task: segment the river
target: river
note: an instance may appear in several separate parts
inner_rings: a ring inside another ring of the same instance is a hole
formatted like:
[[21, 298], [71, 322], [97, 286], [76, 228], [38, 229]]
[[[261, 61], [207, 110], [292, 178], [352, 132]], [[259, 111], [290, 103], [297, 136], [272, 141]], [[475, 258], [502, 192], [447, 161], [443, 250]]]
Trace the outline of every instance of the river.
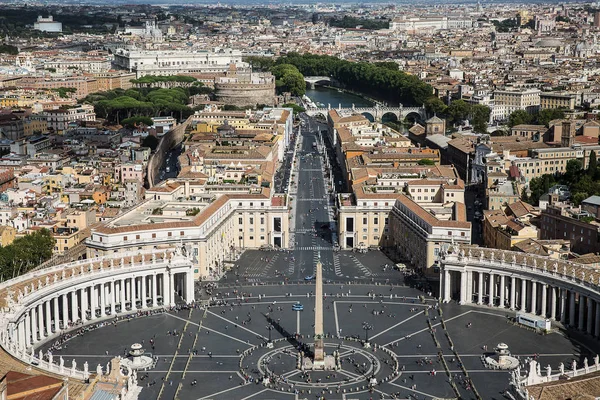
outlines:
[[341, 104], [342, 107], [352, 107], [352, 103], [357, 107], [369, 107], [374, 104], [370, 101], [357, 95], [328, 88], [319, 86], [314, 89], [306, 89], [306, 96], [315, 102], [319, 107], [327, 107], [328, 103], [332, 108], [336, 108]]

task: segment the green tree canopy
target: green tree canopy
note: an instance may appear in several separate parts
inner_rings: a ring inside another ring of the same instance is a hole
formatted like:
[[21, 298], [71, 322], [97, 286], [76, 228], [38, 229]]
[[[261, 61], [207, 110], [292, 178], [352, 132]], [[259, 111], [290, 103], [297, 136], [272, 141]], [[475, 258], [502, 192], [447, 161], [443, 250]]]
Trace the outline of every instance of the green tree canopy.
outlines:
[[510, 127], [523, 124], [530, 124], [533, 120], [533, 116], [528, 113], [524, 110], [515, 110], [510, 114], [509, 119], [509, 123], [508, 123]]
[[444, 115], [446, 113], [447, 109], [448, 108], [440, 98], [433, 96], [425, 100], [424, 104], [427, 111], [430, 114]]
[[1, 280], [6, 280], [21, 275], [51, 258], [55, 244], [55, 240], [49, 230], [45, 229], [40, 229], [34, 233], [18, 238], [10, 245], [0, 248], [0, 274]]
[[142, 124], [148, 126], [152, 126], [153, 122], [151, 118], [150, 117], [142, 116], [136, 116], [128, 118], [127, 118], [121, 121], [121, 124], [127, 127], [132, 128], [133, 128]]
[[447, 109], [447, 113], [453, 123], [459, 123], [467, 119], [470, 113], [470, 105], [463, 100], [456, 100], [451, 102]]
[[549, 122], [556, 119], [564, 119], [565, 115], [564, 110], [560, 109], [542, 109], [537, 115], [537, 123], [541, 125], [549, 126]]
[[490, 117], [491, 111], [489, 107], [481, 104], [476, 104], [471, 107], [471, 117], [474, 130], [479, 133], [487, 133], [488, 122]]
[[155, 136], [151, 135], [148, 135], [143, 139], [142, 144], [143, 147], [148, 147], [153, 151], [155, 151], [159, 143], [159, 139]]

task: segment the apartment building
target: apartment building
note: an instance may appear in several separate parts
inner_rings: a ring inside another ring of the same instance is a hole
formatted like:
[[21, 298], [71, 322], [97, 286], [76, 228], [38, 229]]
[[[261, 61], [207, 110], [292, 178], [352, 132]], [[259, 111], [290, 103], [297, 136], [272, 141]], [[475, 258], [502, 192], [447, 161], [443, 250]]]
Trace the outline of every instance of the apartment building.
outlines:
[[540, 95], [540, 109], [558, 109], [573, 110], [578, 105], [577, 94], [554, 92], [542, 92]]
[[540, 99], [541, 91], [538, 89], [498, 89], [494, 91], [494, 100], [496, 105], [502, 105], [519, 109], [525, 110], [531, 113], [539, 111], [540, 105]]
[[120, 48], [116, 50], [114, 54], [114, 64], [122, 68], [136, 73], [137, 78], [147, 75], [181, 75], [203, 73], [213, 73], [226, 72], [233, 63], [239, 69], [247, 68], [248, 64], [242, 61], [242, 52], [239, 50], [220, 48], [212, 51], [204, 50], [174, 50], [168, 51], [160, 50], [128, 50]]
[[[258, 248], [262, 246], [288, 247], [289, 216], [286, 196], [271, 196], [268, 189], [255, 188], [242, 193], [226, 193], [217, 195], [200, 193], [200, 186], [170, 182], [146, 191], [147, 200], [100, 227], [93, 229], [92, 234], [87, 243], [89, 257], [113, 254], [134, 250], [142, 251], [153, 249], [167, 248], [174, 245], [183, 245], [194, 260], [196, 279], [221, 276], [225, 270], [227, 262], [244, 249]], [[195, 186], [197, 193], [191, 193]]]
[[435, 208], [423, 207], [406, 196], [400, 195], [396, 201], [390, 214], [390, 238], [392, 246], [400, 256], [408, 261], [418, 269], [427, 275], [437, 275], [439, 271], [437, 264], [439, 254], [450, 246], [457, 244], [471, 244], [471, 223], [466, 221], [466, 211], [463, 203], [453, 203], [449, 205]]
[[51, 110], [45, 111], [42, 115], [46, 118], [48, 129], [52, 130], [55, 132], [61, 133], [70, 128], [70, 124], [74, 124], [79, 121], [96, 121], [96, 115], [93, 106], [86, 104], [72, 108]]
[[566, 203], [557, 202], [557, 203], [547, 205], [546, 209], [542, 211], [540, 219], [540, 239], [544, 240], [553, 239], [561, 239], [570, 241], [571, 251], [583, 255], [583, 254], [600, 252], [600, 225], [597, 221], [586, 218], [589, 214], [584, 211], [579, 207], [575, 207]]

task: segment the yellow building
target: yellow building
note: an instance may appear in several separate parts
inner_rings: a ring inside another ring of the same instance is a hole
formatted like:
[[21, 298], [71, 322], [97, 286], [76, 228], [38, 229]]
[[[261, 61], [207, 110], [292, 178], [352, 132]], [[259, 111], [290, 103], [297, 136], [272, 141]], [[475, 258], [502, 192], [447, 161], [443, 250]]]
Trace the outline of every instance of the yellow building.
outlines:
[[0, 246], [4, 247], [9, 245], [12, 244], [15, 239], [16, 235], [16, 231], [17, 230], [12, 227], [8, 226], [0, 225]]

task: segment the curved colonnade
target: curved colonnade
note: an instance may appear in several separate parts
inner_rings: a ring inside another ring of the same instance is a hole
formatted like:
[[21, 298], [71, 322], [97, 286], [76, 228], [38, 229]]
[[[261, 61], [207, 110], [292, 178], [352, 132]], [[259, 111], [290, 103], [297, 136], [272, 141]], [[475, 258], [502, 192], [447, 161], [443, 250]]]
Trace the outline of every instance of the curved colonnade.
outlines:
[[165, 306], [174, 306], [177, 300], [189, 303], [194, 301], [193, 265], [191, 260], [177, 252], [154, 252], [145, 254], [127, 253], [117, 255], [113, 258], [104, 257], [70, 263], [30, 272], [0, 284], [0, 345], [8, 353], [20, 360], [46, 371], [83, 380], [89, 377], [86, 363], [83, 370], [78, 370], [73, 362], [68, 369], [61, 358], [58, 363], [34, 355], [34, 348], [72, 329], [123, 315]]
[[517, 252], [462, 246], [456, 250], [441, 255], [440, 297], [442, 301], [458, 300], [460, 304], [473, 304], [486, 305], [524, 312], [553, 320], [600, 338], [600, 273], [580, 264]]

